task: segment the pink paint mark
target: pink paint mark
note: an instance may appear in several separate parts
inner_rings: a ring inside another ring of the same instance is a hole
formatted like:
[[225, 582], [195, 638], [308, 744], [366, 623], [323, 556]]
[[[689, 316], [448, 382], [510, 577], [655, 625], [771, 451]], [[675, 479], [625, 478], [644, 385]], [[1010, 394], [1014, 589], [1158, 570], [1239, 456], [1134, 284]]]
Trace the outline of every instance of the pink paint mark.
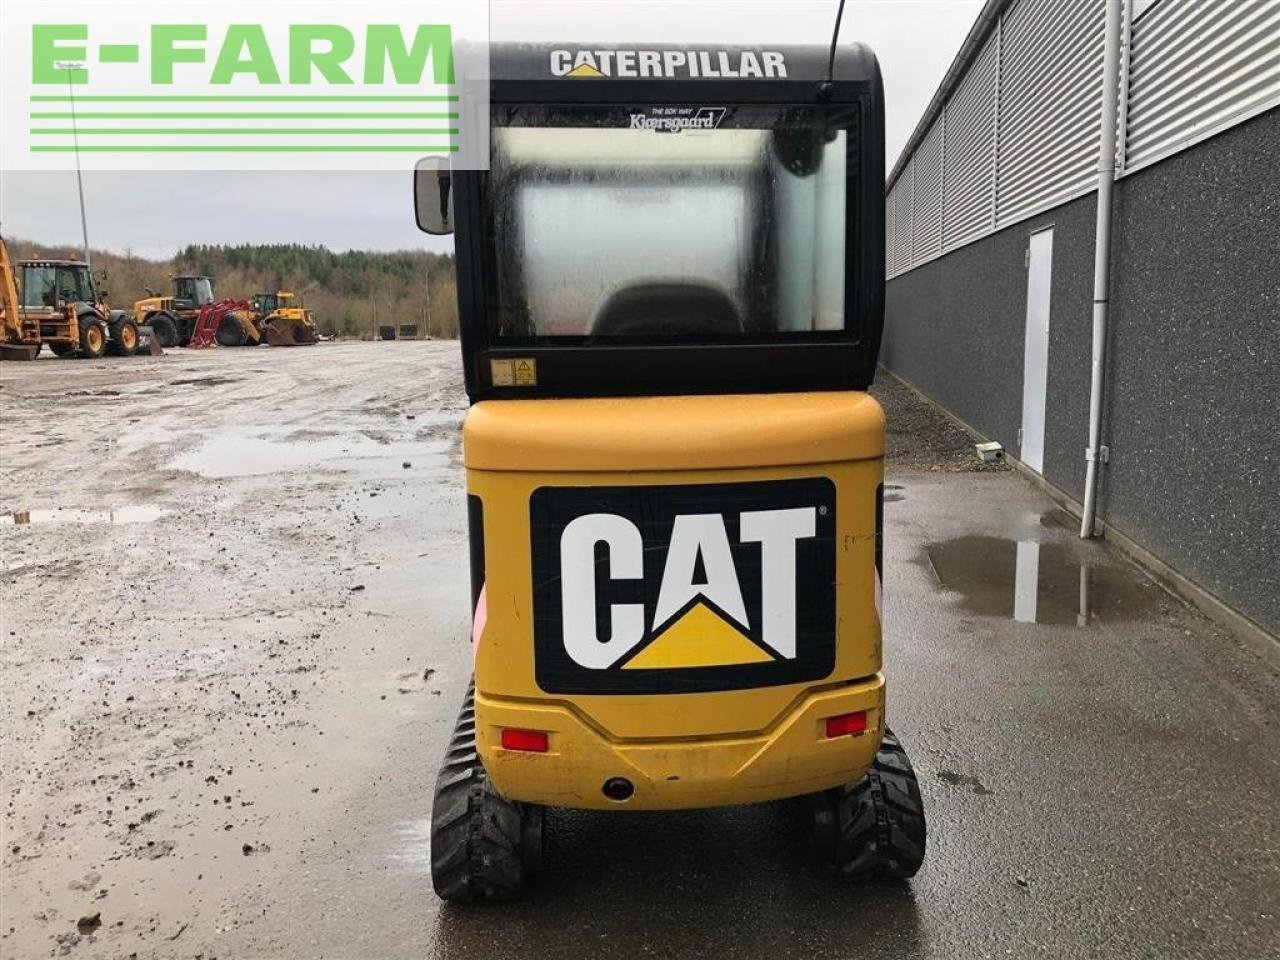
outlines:
[[482, 585], [473, 615], [473, 628], [472, 633], [473, 655], [481, 639], [487, 620], [487, 583]]

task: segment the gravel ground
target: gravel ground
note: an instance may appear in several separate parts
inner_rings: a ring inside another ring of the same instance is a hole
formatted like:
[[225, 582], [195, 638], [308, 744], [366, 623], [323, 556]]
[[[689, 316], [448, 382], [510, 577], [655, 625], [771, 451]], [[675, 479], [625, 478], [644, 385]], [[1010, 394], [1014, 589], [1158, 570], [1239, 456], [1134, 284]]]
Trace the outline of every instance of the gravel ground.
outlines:
[[974, 447], [977, 440], [950, 418], [887, 371], [880, 370], [871, 391], [886, 411], [886, 472], [900, 474], [923, 473], [987, 473], [1011, 470], [1003, 461], [984, 462], [977, 457]]

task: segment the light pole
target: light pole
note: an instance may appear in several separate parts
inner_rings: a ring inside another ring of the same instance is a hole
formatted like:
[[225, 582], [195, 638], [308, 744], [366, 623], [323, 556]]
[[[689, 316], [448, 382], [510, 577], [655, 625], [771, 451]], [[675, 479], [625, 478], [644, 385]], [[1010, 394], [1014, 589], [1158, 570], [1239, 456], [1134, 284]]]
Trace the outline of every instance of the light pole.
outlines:
[[82, 63], [70, 61], [59, 61], [54, 64], [59, 69], [67, 70], [68, 85], [73, 131], [73, 140], [82, 227], [83, 249], [87, 269], [91, 270], [91, 259], [87, 229], [87, 223], [82, 175], [78, 146], [78, 131], [74, 99], [73, 71], [84, 67]]

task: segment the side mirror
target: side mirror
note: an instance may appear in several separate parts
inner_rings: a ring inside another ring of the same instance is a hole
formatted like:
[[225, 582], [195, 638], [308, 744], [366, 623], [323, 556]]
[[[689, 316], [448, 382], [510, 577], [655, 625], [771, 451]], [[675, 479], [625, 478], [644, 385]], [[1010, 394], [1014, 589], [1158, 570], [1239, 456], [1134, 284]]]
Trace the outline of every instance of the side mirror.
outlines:
[[417, 224], [421, 231], [434, 235], [447, 235], [453, 233], [451, 174], [447, 159], [442, 157], [427, 157], [419, 160], [415, 166], [414, 175], [414, 199]]

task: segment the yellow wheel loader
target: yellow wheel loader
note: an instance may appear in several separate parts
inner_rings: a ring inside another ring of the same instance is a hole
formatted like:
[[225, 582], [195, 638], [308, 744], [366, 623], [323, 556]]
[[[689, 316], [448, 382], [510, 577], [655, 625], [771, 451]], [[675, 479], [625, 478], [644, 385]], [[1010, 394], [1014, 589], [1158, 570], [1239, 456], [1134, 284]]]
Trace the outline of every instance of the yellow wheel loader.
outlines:
[[541, 865], [545, 807], [656, 812], [798, 798], [817, 856], [846, 878], [911, 878], [924, 858], [926, 830], [920, 792], [906, 752], [887, 727], [880, 584], [885, 420], [869, 394], [881, 333], [884, 295], [883, 98], [878, 62], [864, 46], [791, 48], [538, 46], [491, 47], [490, 164], [483, 172], [424, 159], [414, 174], [418, 224], [429, 233], [454, 232], [465, 383], [472, 402], [463, 433], [470, 530], [474, 674], [436, 784], [430, 841], [434, 890], [449, 901], [513, 900]]
[[201, 308], [214, 302], [212, 280], [209, 276], [181, 275], [172, 277], [173, 295], [164, 297], [147, 288], [148, 297], [133, 303], [133, 317], [138, 326], [146, 325], [153, 329], [156, 337], [162, 347], [186, 346], [192, 337]]
[[313, 344], [319, 341], [316, 326], [310, 310], [295, 301], [297, 295], [288, 291], [279, 291], [275, 293], [258, 293], [253, 296], [254, 320], [259, 336], [258, 342], [264, 341], [273, 346], [288, 346]]
[[[201, 347], [216, 344], [226, 347], [255, 347], [265, 343], [274, 346], [291, 346], [317, 343], [318, 339], [310, 310], [292, 304], [295, 294], [285, 291], [255, 294], [252, 301], [222, 301], [202, 307], [187, 338], [186, 346]], [[223, 309], [212, 312], [207, 308], [224, 303]], [[206, 326], [213, 322], [212, 317], [217, 322], [213, 327]]]

